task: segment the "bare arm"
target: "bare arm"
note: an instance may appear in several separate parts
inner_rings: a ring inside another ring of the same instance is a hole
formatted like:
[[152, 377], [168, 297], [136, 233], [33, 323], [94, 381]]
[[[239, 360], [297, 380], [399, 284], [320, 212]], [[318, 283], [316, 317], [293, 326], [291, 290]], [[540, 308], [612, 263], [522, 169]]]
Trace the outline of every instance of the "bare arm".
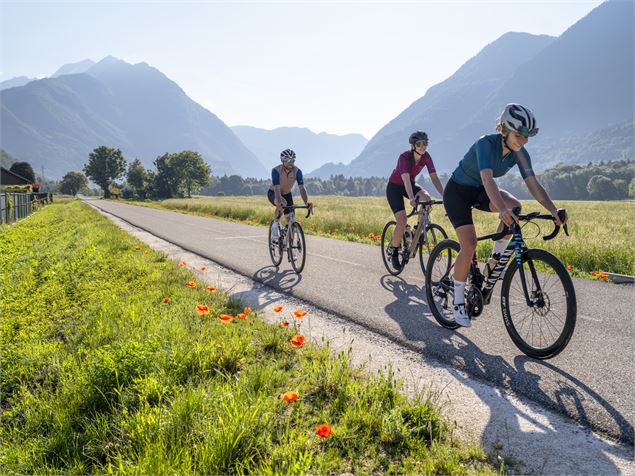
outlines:
[[308, 196], [305, 188], [304, 185], [298, 185], [298, 186], [300, 193], [301, 196], [305, 204], [308, 204]]
[[432, 183], [436, 189], [439, 193], [442, 198], [443, 196], [444, 188], [437, 174], [435, 173], [430, 173], [430, 178]]
[[501, 219], [505, 224], [509, 226], [515, 221], [517, 222], [517, 218], [512, 211], [508, 209], [497, 185], [493, 177], [492, 169], [482, 169], [480, 172], [481, 178], [487, 194], [493, 207], [498, 211]]
[[401, 175], [401, 177], [404, 183], [405, 189], [406, 187], [406, 192], [410, 201], [414, 201], [414, 195], [410, 178], [410, 174], [409, 173], [405, 173]]

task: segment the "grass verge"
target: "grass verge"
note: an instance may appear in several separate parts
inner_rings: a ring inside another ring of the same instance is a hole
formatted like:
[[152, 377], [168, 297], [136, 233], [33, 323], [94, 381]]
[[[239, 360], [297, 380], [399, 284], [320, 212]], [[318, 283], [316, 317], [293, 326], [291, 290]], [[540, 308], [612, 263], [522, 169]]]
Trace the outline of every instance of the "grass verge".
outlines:
[[[431, 400], [422, 395], [410, 400], [400, 393], [400, 385], [390, 372], [369, 376], [349, 364], [348, 355], [308, 345], [293, 346], [294, 328], [268, 325], [220, 292], [212, 292], [187, 270], [146, 247], [80, 202], [50, 205], [26, 219], [0, 230], [1, 308], [0, 339], [0, 472], [7, 473], [229, 474], [399, 473], [490, 474], [496, 471], [481, 448], [460, 443]], [[297, 399], [289, 404], [281, 397], [288, 391], [297, 392]], [[220, 315], [234, 316], [225, 322]]]

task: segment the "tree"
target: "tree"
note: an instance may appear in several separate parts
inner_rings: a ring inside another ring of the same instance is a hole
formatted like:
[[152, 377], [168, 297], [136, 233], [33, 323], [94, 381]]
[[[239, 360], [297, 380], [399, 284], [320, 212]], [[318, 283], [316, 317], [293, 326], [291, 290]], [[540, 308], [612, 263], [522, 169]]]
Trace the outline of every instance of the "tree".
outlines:
[[87, 187], [88, 181], [85, 175], [79, 172], [75, 172], [71, 171], [64, 175], [60, 184], [60, 189], [61, 193], [75, 196], [80, 190]]
[[628, 197], [632, 199], [634, 199], [635, 197], [635, 178], [632, 178], [630, 182], [628, 188]]
[[19, 175], [28, 180], [32, 183], [35, 183], [36, 180], [34, 171], [31, 165], [27, 162], [16, 162], [11, 165], [9, 170], [14, 173]]
[[173, 162], [171, 159], [171, 154], [166, 153], [155, 160], [154, 164], [157, 169], [154, 183], [154, 187], [158, 198], [172, 198], [178, 194], [178, 175], [173, 167]]
[[612, 199], [616, 198], [616, 191], [612, 181], [608, 177], [601, 175], [594, 175], [589, 181], [587, 185], [587, 189], [589, 193], [591, 199], [601, 200]]
[[103, 190], [105, 198], [110, 198], [111, 194], [109, 188], [112, 183], [117, 179], [123, 176], [126, 170], [126, 162], [120, 150], [111, 148], [105, 146], [101, 146], [93, 150], [89, 155], [89, 161], [84, 167], [84, 174], [89, 178]]
[[140, 160], [136, 158], [129, 166], [126, 179], [129, 185], [133, 190], [135, 195], [142, 199], [146, 197], [148, 178], [147, 172]]
[[179, 188], [183, 188], [187, 194], [190, 199], [192, 191], [198, 191], [202, 187], [211, 183], [211, 169], [209, 165], [205, 163], [203, 157], [197, 152], [186, 150], [172, 155], [171, 159], [173, 162], [172, 166], [177, 172]]

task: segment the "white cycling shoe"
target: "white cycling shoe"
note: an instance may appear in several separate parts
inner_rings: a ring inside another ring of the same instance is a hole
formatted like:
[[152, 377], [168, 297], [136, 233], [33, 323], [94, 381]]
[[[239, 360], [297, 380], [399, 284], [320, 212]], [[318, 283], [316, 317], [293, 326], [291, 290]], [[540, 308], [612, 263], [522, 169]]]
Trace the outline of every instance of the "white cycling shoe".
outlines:
[[454, 318], [456, 323], [463, 327], [471, 327], [471, 321], [466, 309], [464, 302], [459, 304], [455, 304], [453, 309], [454, 311]]

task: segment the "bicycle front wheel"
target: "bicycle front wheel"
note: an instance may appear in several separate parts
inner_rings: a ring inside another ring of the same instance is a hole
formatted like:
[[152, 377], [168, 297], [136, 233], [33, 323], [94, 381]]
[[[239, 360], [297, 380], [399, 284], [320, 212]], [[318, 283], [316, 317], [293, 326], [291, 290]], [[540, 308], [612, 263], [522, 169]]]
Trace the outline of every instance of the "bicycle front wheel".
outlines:
[[454, 295], [454, 265], [460, 249], [459, 243], [450, 239], [441, 241], [431, 252], [427, 265], [425, 280], [426, 278], [425, 286], [428, 305], [434, 317], [441, 326], [451, 329], [457, 329], [459, 326], [454, 319], [453, 309]]
[[404, 250], [403, 241], [400, 243], [400, 247], [394, 250], [395, 253], [398, 253], [400, 266], [397, 268], [393, 267], [392, 262], [392, 257], [388, 255], [388, 249], [391, 245], [392, 237], [394, 233], [396, 224], [394, 220], [386, 223], [386, 224], [382, 232], [381, 249], [383, 262], [388, 272], [392, 275], [396, 276], [400, 274], [403, 269], [404, 255], [408, 252]]
[[448, 238], [448, 236], [444, 229], [439, 225], [435, 224], [430, 224], [427, 228], [424, 234], [421, 235], [421, 239], [419, 247], [419, 259], [421, 268], [424, 275], [426, 274], [426, 265], [431, 252], [438, 243]]
[[[525, 252], [520, 267], [514, 259], [506, 271], [501, 290], [501, 305], [505, 325], [512, 340], [522, 352], [536, 359], [550, 359], [564, 350], [573, 334], [576, 322], [577, 306], [575, 292], [572, 281], [564, 265], [552, 253], [539, 249], [530, 249]], [[526, 293], [522, 283], [522, 275], [526, 283]]]
[[289, 244], [288, 253], [289, 259], [294, 270], [297, 274], [301, 273], [305, 265], [306, 254], [305, 237], [301, 225], [295, 221], [290, 227], [289, 234]]
[[279, 266], [282, 260], [282, 243], [280, 238], [274, 240], [272, 234], [272, 229], [274, 222], [272, 221], [269, 228], [268, 241], [269, 252], [273, 265], [277, 267]]

